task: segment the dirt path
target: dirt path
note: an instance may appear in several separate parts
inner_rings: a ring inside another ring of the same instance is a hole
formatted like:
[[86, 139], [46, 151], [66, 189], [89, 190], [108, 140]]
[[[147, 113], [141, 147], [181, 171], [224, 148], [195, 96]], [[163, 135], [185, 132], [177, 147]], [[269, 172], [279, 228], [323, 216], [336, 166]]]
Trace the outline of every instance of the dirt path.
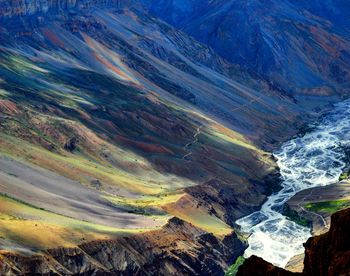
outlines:
[[185, 145], [183, 149], [184, 149], [185, 152], [188, 152], [181, 158], [186, 161], [190, 161], [189, 157], [193, 154], [192, 150], [189, 148], [193, 145], [199, 142], [198, 137], [201, 133], [201, 128], [202, 130], [203, 126], [199, 126], [196, 131], [194, 135], [193, 136], [193, 140]]

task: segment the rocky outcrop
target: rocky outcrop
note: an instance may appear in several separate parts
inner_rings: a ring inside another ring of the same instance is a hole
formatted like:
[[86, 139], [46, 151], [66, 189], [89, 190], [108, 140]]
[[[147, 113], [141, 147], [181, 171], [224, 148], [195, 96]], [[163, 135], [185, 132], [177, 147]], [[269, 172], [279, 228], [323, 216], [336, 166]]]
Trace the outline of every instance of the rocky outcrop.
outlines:
[[320, 275], [318, 276], [326, 275], [330, 276], [335, 275], [350, 275], [350, 239], [349, 235], [350, 231], [350, 208], [333, 215], [331, 219], [331, 227], [329, 232], [316, 237], [310, 238], [305, 245], [306, 251], [305, 250], [304, 271], [304, 275]]
[[245, 216], [258, 210], [263, 202], [264, 202], [267, 196], [280, 189], [280, 176], [278, 168], [274, 168], [273, 170], [259, 181], [251, 179], [249, 182], [255, 188], [249, 191], [239, 192], [232, 189], [232, 184], [217, 179], [213, 179], [199, 186], [190, 187], [186, 189], [186, 192], [196, 199], [199, 205], [206, 208], [208, 212], [213, 214], [230, 225], [234, 225], [237, 218]]
[[121, 237], [115, 240], [89, 242], [74, 248], [60, 248], [48, 250], [38, 255], [28, 257], [12, 253], [1, 254], [0, 274], [29, 275], [37, 274], [56, 275], [76, 275], [81, 274], [92, 275], [171, 275], [175, 274], [180, 275], [223, 275], [228, 266], [244, 251], [245, 246], [234, 233], [224, 237], [219, 238], [177, 218], [172, 218], [162, 229], [127, 237]]
[[285, 276], [300, 275], [295, 273], [287, 271], [281, 268], [275, 266], [270, 263], [267, 262], [261, 258], [256, 256], [251, 256], [253, 257], [248, 258], [244, 263], [239, 269], [237, 276], [253, 276], [251, 275], [258, 276]]
[[346, 209], [336, 213], [331, 217], [331, 227], [328, 233], [311, 238], [305, 243], [305, 250], [304, 269], [302, 273], [293, 273], [276, 267], [260, 258], [253, 256], [246, 260], [244, 264], [239, 269], [237, 276], [255, 275], [274, 276], [287, 276], [294, 275], [319, 276], [350, 275], [350, 240], [349, 236], [350, 230], [350, 209]]

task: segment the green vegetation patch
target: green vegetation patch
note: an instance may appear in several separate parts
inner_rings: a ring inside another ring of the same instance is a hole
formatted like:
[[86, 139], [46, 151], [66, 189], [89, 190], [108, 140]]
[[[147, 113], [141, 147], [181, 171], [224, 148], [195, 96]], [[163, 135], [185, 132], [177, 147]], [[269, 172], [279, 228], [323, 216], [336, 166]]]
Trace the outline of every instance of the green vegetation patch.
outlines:
[[235, 276], [237, 273], [240, 266], [244, 263], [245, 259], [243, 256], [239, 256], [236, 260], [234, 264], [230, 266], [225, 274], [225, 276]]
[[340, 181], [345, 180], [349, 178], [349, 172], [344, 172], [340, 175], [339, 180]]
[[318, 212], [322, 212], [329, 213], [331, 214], [343, 209], [350, 207], [350, 201], [348, 198], [347, 200], [343, 200], [325, 201], [321, 202], [309, 203], [305, 205], [305, 208], [311, 211]]
[[285, 205], [283, 212], [283, 216], [284, 215], [290, 220], [302, 226], [307, 227], [311, 226], [311, 221], [299, 215], [296, 211], [291, 209], [288, 205]]

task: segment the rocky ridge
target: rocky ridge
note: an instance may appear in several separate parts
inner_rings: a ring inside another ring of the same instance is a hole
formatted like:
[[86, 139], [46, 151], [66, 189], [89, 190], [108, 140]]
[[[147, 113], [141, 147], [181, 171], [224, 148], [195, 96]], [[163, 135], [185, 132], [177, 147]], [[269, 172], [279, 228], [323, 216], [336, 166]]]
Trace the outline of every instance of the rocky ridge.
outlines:
[[316, 96], [313, 101], [319, 96], [343, 94], [348, 90], [349, 84], [349, 25], [349, 2], [340, 0], [336, 1], [292, 1], [288, 0], [272, 1], [263, 1], [259, 0], [245, 1], [234, 0], [224, 1], [183, 1], [161, 0], [143, 0], [150, 12], [177, 27], [182, 29], [200, 41], [211, 47], [224, 58], [243, 67], [265, 76], [274, 83], [288, 91], [300, 101], [305, 101], [311, 96]]
[[39, 255], [35, 255], [30, 257], [12, 253], [1, 253], [0, 258], [1, 262], [0, 275], [31, 275], [35, 274], [46, 275], [165, 275], [204, 275], [223, 275], [225, 270], [244, 250], [245, 246], [234, 233], [221, 238], [216, 237], [177, 218], [173, 218], [161, 229], [133, 236], [119, 238], [115, 240], [103, 241], [98, 241], [82, 244], [75, 248], [59, 248], [47, 250]]
[[31, 1], [23, 0], [14, 0], [10, 1], [4, 0], [0, 0], [0, 17], [9, 17], [24, 16], [28, 16], [36, 14], [57, 13], [64, 11], [69, 11], [80, 10], [90, 8], [97, 6], [101, 7], [102, 6], [112, 6], [115, 8], [119, 8], [125, 6], [129, 6], [134, 2], [131, 0], [29, 0]]

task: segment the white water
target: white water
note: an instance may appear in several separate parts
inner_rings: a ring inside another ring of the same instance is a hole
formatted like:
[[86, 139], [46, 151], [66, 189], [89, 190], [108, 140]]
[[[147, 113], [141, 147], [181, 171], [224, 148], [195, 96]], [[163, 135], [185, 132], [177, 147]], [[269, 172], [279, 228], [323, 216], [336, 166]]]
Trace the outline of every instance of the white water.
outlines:
[[271, 195], [259, 211], [238, 220], [236, 222], [241, 228], [242, 232], [251, 234], [248, 240], [249, 246], [245, 252], [245, 258], [254, 255], [261, 257], [267, 261], [281, 267], [285, 267], [289, 260], [294, 256], [304, 252], [303, 243], [311, 236], [310, 229], [299, 225], [289, 220], [280, 213], [284, 203], [299, 191], [313, 187], [327, 185], [337, 182], [346, 164], [344, 162], [345, 154], [342, 146], [349, 146], [350, 136], [350, 100], [349, 100], [336, 105], [333, 111], [324, 117], [320, 123], [314, 126], [313, 130], [303, 136], [291, 140], [283, 144], [280, 150], [274, 153], [281, 172], [283, 189], [274, 195]]

